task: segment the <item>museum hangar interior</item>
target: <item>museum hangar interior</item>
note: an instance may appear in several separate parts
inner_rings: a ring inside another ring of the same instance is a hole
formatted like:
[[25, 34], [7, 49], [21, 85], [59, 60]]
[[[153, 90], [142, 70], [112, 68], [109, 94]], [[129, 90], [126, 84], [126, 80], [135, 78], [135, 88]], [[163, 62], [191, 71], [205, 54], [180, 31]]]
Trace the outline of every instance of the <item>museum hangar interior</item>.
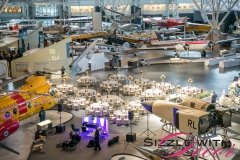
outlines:
[[76, 158], [90, 160], [104, 159], [117, 160], [129, 159], [133, 160], [186, 159], [194, 160], [201, 159], [236, 160], [240, 159], [240, 119], [240, 54], [239, 2], [218, 0], [209, 1], [201, 0], [88, 0], [64, 0], [60, 1], [52, 0], [3, 0], [0, 4], [0, 152], [0, 159], [27, 160], [50, 159], [68, 160]]

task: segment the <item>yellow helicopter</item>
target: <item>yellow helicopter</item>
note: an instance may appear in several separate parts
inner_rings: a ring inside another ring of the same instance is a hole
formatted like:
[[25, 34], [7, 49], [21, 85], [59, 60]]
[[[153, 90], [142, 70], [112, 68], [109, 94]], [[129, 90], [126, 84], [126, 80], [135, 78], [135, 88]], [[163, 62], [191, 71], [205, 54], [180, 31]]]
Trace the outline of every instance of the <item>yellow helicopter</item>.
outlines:
[[[36, 74], [32, 75], [25, 80], [26, 84], [21, 87], [19, 91], [7, 91], [8, 93], [7, 95], [0, 97], [0, 142], [12, 134], [18, 129], [20, 121], [32, 116], [40, 112], [42, 106], [46, 110], [56, 105], [59, 101], [59, 95], [54, 89], [51, 85], [49, 85], [45, 76], [46, 72], [41, 72], [37, 71]], [[0, 146], [15, 153], [17, 153], [6, 146], [4, 147], [2, 143]], [[24, 76], [16, 79], [18, 80], [22, 78], [26, 78], [28, 76]], [[3, 83], [1, 86], [5, 85]]]

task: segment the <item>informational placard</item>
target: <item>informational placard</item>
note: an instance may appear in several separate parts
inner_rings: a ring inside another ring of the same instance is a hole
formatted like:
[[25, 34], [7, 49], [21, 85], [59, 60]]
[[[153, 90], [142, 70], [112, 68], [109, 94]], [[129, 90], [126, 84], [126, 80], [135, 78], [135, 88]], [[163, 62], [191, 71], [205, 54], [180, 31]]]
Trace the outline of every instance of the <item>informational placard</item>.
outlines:
[[43, 31], [39, 31], [39, 43], [44, 43], [44, 38]]
[[68, 65], [67, 61], [47, 61], [45, 62], [34, 62], [34, 70], [37, 71], [56, 71], [61, 69], [63, 65], [64, 68], [67, 68], [68, 66]]
[[27, 30], [27, 28], [23, 28], [23, 32], [22, 35], [23, 33], [22, 37], [23, 39], [27, 39], [28, 35]]
[[15, 62], [16, 67], [16, 71], [19, 72], [24, 72], [28, 67], [29, 69], [29, 63], [27, 62]]
[[93, 30], [100, 30], [101, 32], [102, 28], [102, 13], [100, 12], [92, 12], [92, 26]]

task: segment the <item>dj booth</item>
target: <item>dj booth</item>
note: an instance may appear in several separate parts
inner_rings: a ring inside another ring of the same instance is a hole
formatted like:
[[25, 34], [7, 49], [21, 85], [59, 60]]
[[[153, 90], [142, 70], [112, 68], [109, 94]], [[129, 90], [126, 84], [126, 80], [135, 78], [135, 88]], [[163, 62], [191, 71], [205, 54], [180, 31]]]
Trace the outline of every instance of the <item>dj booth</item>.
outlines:
[[105, 134], [108, 134], [108, 120], [106, 118], [92, 117], [83, 117], [82, 120], [82, 125], [86, 127], [86, 130], [92, 130], [96, 128], [96, 127], [101, 128], [102, 132], [103, 130]]

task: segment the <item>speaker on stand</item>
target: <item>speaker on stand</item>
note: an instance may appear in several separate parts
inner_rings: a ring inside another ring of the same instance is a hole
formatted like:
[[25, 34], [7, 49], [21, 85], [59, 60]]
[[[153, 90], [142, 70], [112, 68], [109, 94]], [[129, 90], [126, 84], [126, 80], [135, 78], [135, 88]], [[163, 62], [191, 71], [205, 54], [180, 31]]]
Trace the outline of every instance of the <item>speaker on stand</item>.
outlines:
[[60, 115], [60, 123], [57, 127], [56, 125], [56, 133], [61, 133], [65, 131], [65, 125], [61, 123], [61, 113], [63, 110], [63, 105], [62, 101], [59, 101], [58, 106], [58, 111]]

